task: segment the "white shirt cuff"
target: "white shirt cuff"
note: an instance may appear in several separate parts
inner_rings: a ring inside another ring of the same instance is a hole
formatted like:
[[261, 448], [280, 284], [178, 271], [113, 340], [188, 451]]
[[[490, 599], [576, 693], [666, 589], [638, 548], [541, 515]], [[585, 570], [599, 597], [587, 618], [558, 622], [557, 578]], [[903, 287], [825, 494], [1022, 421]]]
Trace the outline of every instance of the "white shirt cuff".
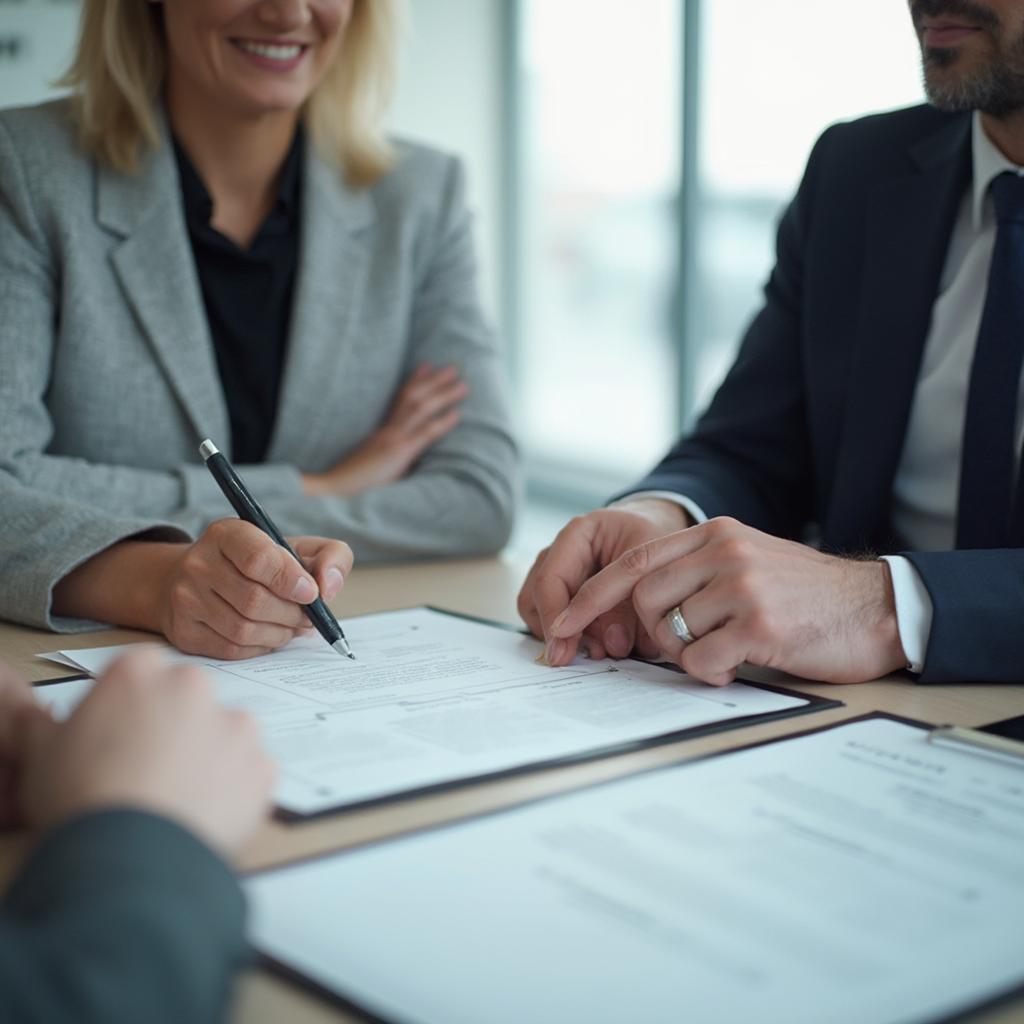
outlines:
[[923, 669], [933, 618], [933, 605], [929, 594], [919, 574], [910, 561], [902, 556], [883, 556], [881, 560], [889, 564], [896, 609], [897, 624], [900, 640], [911, 672], [920, 673]]
[[608, 507], [613, 508], [618, 507], [630, 501], [657, 499], [670, 501], [682, 507], [689, 515], [695, 524], [707, 521], [708, 517], [704, 512], [701, 507], [690, 499], [674, 492], [653, 490], [651, 491], [643, 491], [630, 494], [611, 503]]

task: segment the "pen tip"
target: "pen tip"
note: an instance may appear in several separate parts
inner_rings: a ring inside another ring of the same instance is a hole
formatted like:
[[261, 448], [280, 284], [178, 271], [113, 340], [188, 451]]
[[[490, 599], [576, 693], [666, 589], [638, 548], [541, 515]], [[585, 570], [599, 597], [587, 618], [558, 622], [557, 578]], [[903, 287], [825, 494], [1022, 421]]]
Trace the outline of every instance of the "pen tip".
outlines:
[[343, 638], [339, 638], [331, 646], [340, 654], [352, 660], [356, 660], [347, 641]]

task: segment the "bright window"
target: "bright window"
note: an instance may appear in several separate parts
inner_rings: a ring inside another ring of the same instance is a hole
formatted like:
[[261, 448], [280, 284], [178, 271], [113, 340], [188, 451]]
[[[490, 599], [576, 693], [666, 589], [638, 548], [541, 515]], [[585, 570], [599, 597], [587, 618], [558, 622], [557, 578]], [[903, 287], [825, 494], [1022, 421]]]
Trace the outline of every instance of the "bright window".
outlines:
[[[728, 366], [772, 264], [775, 224], [797, 184], [814, 139], [830, 122], [921, 101], [919, 55], [905, 2], [860, 0], [853, 21], [848, 9], [818, 0], [707, 0], [687, 10], [684, 0], [639, 0], [631, 6], [609, 0], [520, 0], [516, 79], [519, 89], [517, 230], [518, 250], [510, 277], [518, 327], [515, 342], [525, 438], [533, 479], [562, 490], [602, 492], [636, 478], [660, 456], [695, 410], [706, 402]], [[698, 114], [694, 124], [682, 122], [684, 80], [698, 93], [686, 105]], [[682, 182], [684, 136], [694, 147], [686, 164], [697, 169], [693, 180]], [[680, 254], [688, 249], [694, 278], [682, 282]], [[676, 214], [680, 208], [694, 211], [681, 231]], [[683, 52], [698, 54], [687, 76]]]

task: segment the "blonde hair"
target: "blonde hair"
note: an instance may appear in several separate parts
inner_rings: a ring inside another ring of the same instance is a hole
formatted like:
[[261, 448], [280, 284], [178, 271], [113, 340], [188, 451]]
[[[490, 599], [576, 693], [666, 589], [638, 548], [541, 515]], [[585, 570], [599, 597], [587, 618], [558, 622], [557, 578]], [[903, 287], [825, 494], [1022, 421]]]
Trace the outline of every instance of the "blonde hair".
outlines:
[[[72, 111], [85, 150], [124, 174], [136, 171], [143, 153], [160, 145], [158, 103], [167, 65], [161, 5], [140, 0], [83, 0], [79, 34], [73, 62], [58, 84], [72, 88]], [[353, 0], [353, 9], [338, 55], [306, 102], [303, 115], [318, 152], [338, 166], [352, 185], [369, 185], [389, 169], [395, 157], [383, 131], [382, 119], [394, 86], [400, 17], [399, 0]]]

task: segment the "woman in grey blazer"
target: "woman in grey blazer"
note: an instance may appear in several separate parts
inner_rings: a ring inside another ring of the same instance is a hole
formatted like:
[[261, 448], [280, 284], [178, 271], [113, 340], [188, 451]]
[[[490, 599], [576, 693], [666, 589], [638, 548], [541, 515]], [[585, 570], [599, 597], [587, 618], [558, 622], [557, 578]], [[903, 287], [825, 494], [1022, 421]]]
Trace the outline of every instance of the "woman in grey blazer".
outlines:
[[[86, 0], [69, 100], [0, 113], [0, 519], [0, 616], [67, 631], [98, 620], [162, 631], [183, 650], [236, 658], [279, 646], [306, 624], [298, 606], [314, 583], [331, 597], [351, 564], [342, 540], [362, 559], [494, 553], [509, 537], [517, 468], [497, 349], [479, 311], [469, 219], [458, 162], [421, 146], [384, 140], [379, 119], [392, 57], [395, 13], [392, 0], [177, 0], [173, 4]], [[230, 511], [198, 457], [197, 444], [207, 436], [231, 455], [254, 492], [286, 534], [309, 536], [298, 544], [312, 574], [295, 581], [262, 537], [237, 520], [216, 524]]]

